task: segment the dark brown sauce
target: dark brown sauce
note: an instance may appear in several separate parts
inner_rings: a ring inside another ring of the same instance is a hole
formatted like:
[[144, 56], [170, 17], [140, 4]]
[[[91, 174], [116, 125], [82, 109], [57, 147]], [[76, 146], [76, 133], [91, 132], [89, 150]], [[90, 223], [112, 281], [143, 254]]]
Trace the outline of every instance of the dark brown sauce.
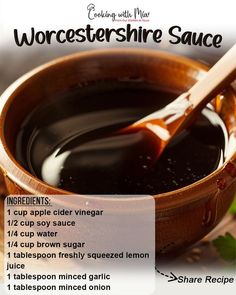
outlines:
[[162, 108], [179, 95], [179, 94], [161, 90], [142, 82], [127, 82], [96, 83], [95, 85], [85, 86], [50, 99], [33, 111], [21, 127], [17, 140], [16, 156], [22, 165], [33, 174], [52, 185], [72, 192], [84, 194], [148, 194], [152, 195], [177, 189], [197, 181], [215, 170], [222, 163], [227, 135], [222, 121], [218, 115], [211, 110], [206, 108], [193, 125], [176, 136], [170, 143], [159, 159], [155, 163], [155, 142], [147, 130], [138, 130], [129, 134], [120, 134], [116, 132], [158, 109]]

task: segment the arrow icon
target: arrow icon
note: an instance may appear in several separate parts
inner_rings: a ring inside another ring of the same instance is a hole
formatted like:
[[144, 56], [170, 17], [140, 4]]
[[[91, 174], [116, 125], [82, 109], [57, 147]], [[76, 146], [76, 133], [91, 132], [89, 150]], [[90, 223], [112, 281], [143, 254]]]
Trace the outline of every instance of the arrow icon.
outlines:
[[156, 271], [161, 275], [166, 277], [169, 278], [168, 282], [170, 282], [178, 280], [178, 277], [172, 272], [170, 272], [170, 275], [168, 275], [162, 272], [155, 266]]
[[168, 276], [171, 278], [167, 281], [169, 282], [172, 282], [178, 280], [178, 277], [172, 272], [170, 272], [171, 276]]

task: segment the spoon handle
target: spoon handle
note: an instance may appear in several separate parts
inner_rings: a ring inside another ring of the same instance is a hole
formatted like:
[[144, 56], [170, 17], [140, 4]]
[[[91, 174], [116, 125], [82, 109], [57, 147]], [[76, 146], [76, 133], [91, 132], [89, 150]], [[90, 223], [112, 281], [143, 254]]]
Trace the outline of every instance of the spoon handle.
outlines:
[[192, 105], [193, 110], [194, 109], [201, 106], [201, 105], [205, 105], [208, 100], [212, 98], [218, 94], [236, 78], [236, 44], [208, 71], [205, 77], [199, 80], [194, 86], [190, 88], [188, 92], [189, 96], [189, 100]]

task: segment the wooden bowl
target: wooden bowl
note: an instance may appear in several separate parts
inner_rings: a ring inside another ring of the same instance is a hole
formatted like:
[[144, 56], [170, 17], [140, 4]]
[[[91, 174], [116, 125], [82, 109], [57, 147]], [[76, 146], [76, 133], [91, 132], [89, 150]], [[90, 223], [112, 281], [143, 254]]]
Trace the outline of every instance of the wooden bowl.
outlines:
[[[0, 164], [7, 190], [9, 194], [72, 194], [72, 193], [50, 186], [32, 175], [19, 165], [14, 156], [15, 152], [15, 141], [19, 127], [24, 119], [35, 106], [57, 93], [71, 89], [88, 82], [103, 80], [113, 80], [131, 78], [137, 78], [154, 83], [158, 86], [173, 90], [180, 93], [190, 88], [207, 71], [207, 67], [195, 61], [182, 57], [163, 52], [149, 50], [123, 49], [108, 49], [106, 50], [89, 51], [68, 56], [58, 59], [37, 68], [19, 79], [4, 92], [0, 99]], [[226, 92], [220, 114], [226, 124], [231, 140], [231, 153], [224, 165], [206, 177], [184, 188], [154, 196], [156, 207], [156, 249], [159, 253], [176, 251], [184, 248], [200, 239], [215, 227], [227, 211], [233, 199], [236, 189], [236, 156], [235, 152], [236, 146], [235, 136], [236, 120], [236, 97], [234, 92], [230, 87]], [[114, 208], [114, 200], [110, 199], [110, 203]], [[82, 196], [85, 200], [90, 197]], [[106, 202], [102, 198], [100, 202]]]

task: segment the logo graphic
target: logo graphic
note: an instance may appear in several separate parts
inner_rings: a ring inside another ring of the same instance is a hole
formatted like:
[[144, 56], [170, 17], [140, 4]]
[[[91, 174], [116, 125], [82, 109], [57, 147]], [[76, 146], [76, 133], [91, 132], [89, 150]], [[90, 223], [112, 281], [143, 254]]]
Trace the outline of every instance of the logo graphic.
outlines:
[[108, 9], [96, 9], [96, 8], [95, 4], [91, 3], [87, 6], [88, 18], [90, 20], [101, 19], [111, 19], [114, 23], [115, 21], [120, 22], [147, 22], [151, 19], [149, 19], [150, 15], [150, 12], [144, 10], [137, 7], [130, 10], [131, 9], [122, 10], [117, 12], [111, 11], [106, 10]]

